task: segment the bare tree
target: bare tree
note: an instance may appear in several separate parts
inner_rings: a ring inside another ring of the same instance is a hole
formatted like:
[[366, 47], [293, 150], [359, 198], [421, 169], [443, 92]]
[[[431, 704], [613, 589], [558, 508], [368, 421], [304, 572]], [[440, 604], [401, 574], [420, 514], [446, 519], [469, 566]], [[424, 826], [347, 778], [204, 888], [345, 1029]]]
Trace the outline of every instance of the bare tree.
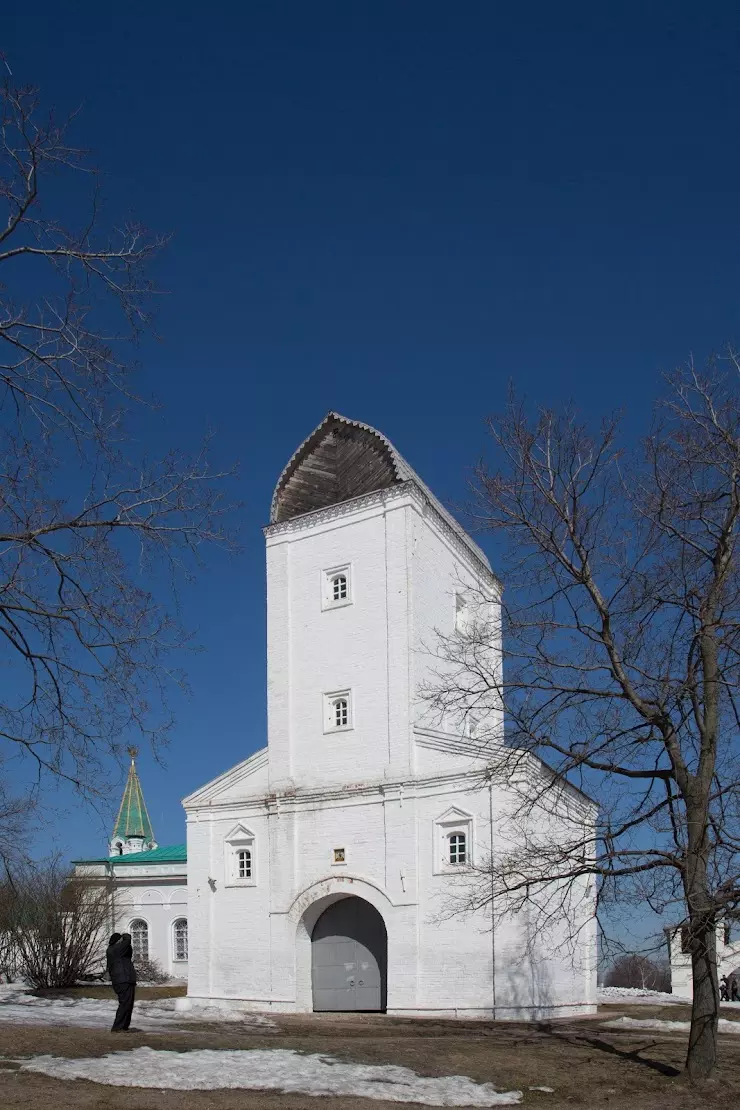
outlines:
[[101, 968], [101, 955], [105, 946], [105, 934], [110, 918], [110, 894], [107, 886], [98, 886], [76, 879], [56, 861], [40, 867], [27, 865], [14, 873], [9, 870], [0, 894], [0, 934], [14, 971], [35, 988], [60, 988], [73, 986], [86, 975]]
[[205, 448], [190, 459], [173, 450], [158, 458], [143, 457], [128, 432], [127, 415], [140, 404], [125, 346], [149, 326], [149, 264], [165, 241], [132, 222], [106, 226], [100, 178], [85, 151], [70, 143], [69, 124], [41, 114], [37, 93], [7, 81], [0, 93], [0, 638], [4, 678], [0, 695], [0, 759], [30, 759], [37, 779], [46, 773], [67, 778], [86, 793], [100, 787], [106, 762], [133, 729], [156, 743], [171, 724], [165, 696], [171, 683], [184, 681], [169, 657], [188, 638], [168, 610], [169, 586], [195, 563], [203, 543], [225, 543], [221, 475], [212, 471]]
[[[571, 412], [540, 411], [531, 418], [514, 398], [490, 427], [499, 466], [478, 465], [475, 482], [477, 523], [500, 536], [507, 583], [501, 628], [481, 620], [439, 642], [438, 681], [426, 693], [438, 711], [471, 714], [504, 703], [506, 740], [490, 735], [488, 774], [520, 792], [517, 812], [523, 833], [517, 846], [504, 846], [482, 870], [470, 902], [495, 898], [515, 910], [526, 906], [548, 914], [561, 911], [568, 891], [589, 875], [597, 882], [599, 903], [624, 898], [688, 921], [694, 991], [687, 1068], [693, 1078], [709, 1077], [716, 1062], [718, 1006], [715, 936], [718, 919], [740, 900], [740, 809], [737, 694], [740, 623], [737, 538], [740, 507], [740, 413], [737, 360], [730, 352], [726, 364], [714, 363], [702, 374], [692, 366], [674, 375], [642, 450], [630, 454], [620, 446], [620, 422], [610, 418], [592, 433]], [[595, 830], [571, 807], [569, 831], [552, 839], [546, 823], [529, 819], [535, 808], [557, 812], [564, 830], [563, 783], [574, 783], [600, 802]], [[523, 767], [536, 755], [553, 767], [536, 789]], [[503, 670], [491, 663], [503, 637]]]
[[670, 991], [671, 981], [669, 966], [663, 964], [659, 964], [641, 954], [634, 953], [618, 958], [607, 972], [604, 981], [605, 986], [666, 992]]

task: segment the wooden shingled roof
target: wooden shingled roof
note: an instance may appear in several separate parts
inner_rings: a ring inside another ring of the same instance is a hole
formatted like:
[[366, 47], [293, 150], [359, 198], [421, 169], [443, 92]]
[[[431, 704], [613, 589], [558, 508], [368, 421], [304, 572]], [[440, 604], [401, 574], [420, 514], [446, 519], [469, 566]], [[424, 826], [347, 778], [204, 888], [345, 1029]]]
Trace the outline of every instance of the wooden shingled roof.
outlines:
[[298, 448], [289, 461], [280, 476], [273, 495], [270, 517], [270, 524], [281, 523], [302, 515], [406, 482], [413, 482], [436, 510], [481, 563], [490, 571], [490, 565], [485, 555], [384, 435], [368, 425], [349, 419], [330, 411], [325, 418]]

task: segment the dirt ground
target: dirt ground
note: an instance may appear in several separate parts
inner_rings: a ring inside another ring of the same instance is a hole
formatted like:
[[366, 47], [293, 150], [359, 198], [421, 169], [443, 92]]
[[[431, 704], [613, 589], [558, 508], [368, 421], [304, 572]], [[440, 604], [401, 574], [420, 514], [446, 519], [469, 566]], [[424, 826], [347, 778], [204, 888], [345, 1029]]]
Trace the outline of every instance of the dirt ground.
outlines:
[[[641, 1110], [699, 1110], [740, 1105], [740, 1036], [720, 1035], [721, 1061], [716, 1080], [700, 1089], [691, 1087], [682, 1074], [686, 1035], [604, 1030], [599, 1022], [623, 1015], [681, 1020], [688, 1016], [682, 1007], [603, 1005], [597, 1018], [533, 1024], [391, 1019], [380, 1015], [278, 1016], [275, 1028], [242, 1030], [239, 1026], [191, 1025], [182, 1031], [130, 1033], [125, 1047], [147, 1046], [186, 1052], [195, 1048], [234, 1049], [281, 1047], [308, 1053], [318, 1052], [356, 1063], [397, 1064], [429, 1076], [466, 1075], [480, 1082], [493, 1082], [498, 1089], [523, 1089], [525, 1107]], [[85, 1081], [69, 1082], [21, 1072], [10, 1061], [45, 1053], [69, 1057], [96, 1056], [123, 1049], [119, 1038], [100, 1030], [11, 1025], [0, 1025], [0, 1055], [4, 1057], [0, 1074], [0, 1110], [191, 1110], [318, 1110], [374, 1110], [411, 1105], [359, 1098], [333, 1098], [250, 1091], [162, 1091], [139, 1088], [109, 1087]], [[554, 1087], [554, 1094], [528, 1091], [529, 1085]]]

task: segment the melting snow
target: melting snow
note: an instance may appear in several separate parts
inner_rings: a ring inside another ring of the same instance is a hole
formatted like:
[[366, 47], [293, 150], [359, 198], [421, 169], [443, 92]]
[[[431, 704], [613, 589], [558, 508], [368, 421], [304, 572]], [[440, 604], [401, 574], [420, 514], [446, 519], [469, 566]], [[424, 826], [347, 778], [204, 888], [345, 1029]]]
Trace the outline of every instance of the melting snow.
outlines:
[[[45, 1025], [110, 1028], [117, 1005], [116, 997], [111, 989], [110, 1001], [83, 997], [46, 998], [33, 996], [28, 987], [21, 985], [2, 985], [0, 989], [0, 1022], [29, 1025]], [[185, 1011], [176, 1011], [176, 998], [136, 1001], [132, 1022], [137, 1028], [147, 1031], [176, 1027], [195, 1022], [236, 1022], [250, 1026], [275, 1027], [275, 1021], [262, 1015], [208, 1006], [195, 1006]]]
[[[600, 987], [597, 991], [597, 1001], [601, 1004], [617, 1003], [662, 1005], [671, 1004], [691, 1005], [691, 997], [636, 988]], [[731, 1010], [740, 1010], [740, 1002], [721, 1002], [720, 1005]]]
[[522, 1091], [499, 1092], [489, 1083], [479, 1084], [464, 1075], [435, 1078], [420, 1076], [407, 1068], [391, 1065], [364, 1065], [347, 1063], [325, 1055], [302, 1055], [292, 1050], [197, 1050], [181, 1053], [142, 1047], [130, 1051], [113, 1053], [101, 1058], [74, 1059], [40, 1056], [22, 1064], [21, 1070], [36, 1072], [62, 1079], [85, 1079], [108, 1085], [186, 1090], [203, 1089], [270, 1089], [316, 1096], [351, 1096], [445, 1107], [488, 1107], [519, 1104], [522, 1098]]
[[690, 1004], [691, 999], [669, 993], [636, 988], [600, 987], [597, 991], [597, 1002], [602, 1003], [627, 1002], [631, 1003], [660, 1004]]
[[[637, 1019], [624, 1016], [606, 1022], [600, 1023], [602, 1028], [625, 1029], [630, 1028], [646, 1030], [653, 1030], [663, 1032], [690, 1032], [690, 1021], [676, 1021], [653, 1019]], [[740, 1021], [733, 1021], [720, 1018], [718, 1023], [719, 1031], [727, 1033], [740, 1034]]]

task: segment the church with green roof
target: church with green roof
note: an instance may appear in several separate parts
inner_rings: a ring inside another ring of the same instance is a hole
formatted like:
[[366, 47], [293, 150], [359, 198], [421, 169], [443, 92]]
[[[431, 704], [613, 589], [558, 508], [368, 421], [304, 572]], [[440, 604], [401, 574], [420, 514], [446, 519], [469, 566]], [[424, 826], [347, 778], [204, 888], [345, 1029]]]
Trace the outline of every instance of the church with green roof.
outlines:
[[110, 896], [110, 931], [131, 932], [136, 962], [153, 961], [174, 979], [186, 979], [188, 963], [187, 876], [187, 856], [185, 843], [163, 846], [157, 844], [136, 767], [136, 748], [128, 750], [131, 758], [126, 784], [113, 828], [107, 856], [74, 861], [75, 875], [94, 884], [106, 885]]

